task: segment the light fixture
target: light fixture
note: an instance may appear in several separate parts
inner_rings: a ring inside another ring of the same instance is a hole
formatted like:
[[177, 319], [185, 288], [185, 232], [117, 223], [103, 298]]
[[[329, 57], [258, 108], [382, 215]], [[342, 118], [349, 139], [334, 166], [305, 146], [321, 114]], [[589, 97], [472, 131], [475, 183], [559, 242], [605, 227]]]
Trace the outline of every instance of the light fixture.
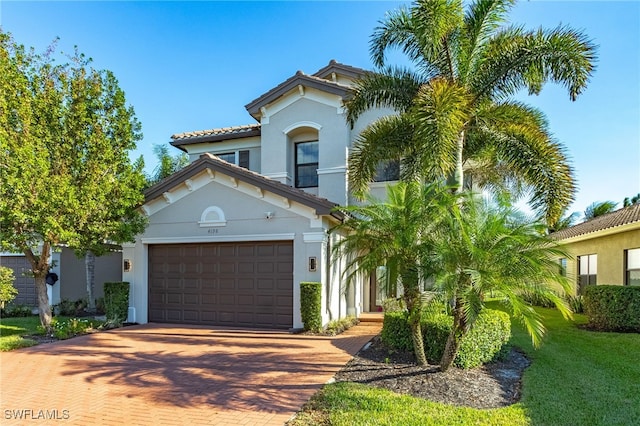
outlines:
[[274, 217], [275, 213], [270, 211], [266, 212], [265, 213], [265, 218], [268, 219], [272, 219]]
[[130, 272], [132, 268], [132, 263], [130, 259], [124, 259], [123, 262], [123, 271], [126, 272]]

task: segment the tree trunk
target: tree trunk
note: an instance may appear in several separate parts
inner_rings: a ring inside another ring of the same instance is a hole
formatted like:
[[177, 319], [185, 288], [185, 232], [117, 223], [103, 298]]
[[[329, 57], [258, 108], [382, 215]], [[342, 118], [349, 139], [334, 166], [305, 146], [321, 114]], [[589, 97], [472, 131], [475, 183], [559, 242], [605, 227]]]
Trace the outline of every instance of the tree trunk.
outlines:
[[47, 285], [45, 281], [46, 274], [48, 273], [50, 268], [49, 259], [50, 243], [43, 243], [40, 255], [37, 257], [29, 247], [24, 248], [23, 252], [30, 263], [33, 273], [36, 290], [36, 294], [38, 302], [39, 317], [42, 325], [47, 333], [50, 334], [52, 330], [51, 325], [52, 316], [50, 303], [47, 292]]
[[85, 254], [86, 283], [86, 287], [88, 300], [87, 310], [92, 313], [94, 313], [96, 309], [95, 306], [94, 289], [95, 277], [95, 254], [89, 249]]
[[428, 365], [425, 352], [424, 344], [424, 340], [422, 334], [420, 320], [420, 316], [416, 314], [416, 318], [412, 318], [410, 313], [410, 318], [412, 337], [412, 341], [417, 364], [423, 366]]
[[440, 364], [441, 371], [446, 371], [450, 368], [458, 353], [462, 337], [465, 335], [468, 329], [464, 315], [458, 303], [454, 311], [454, 319], [451, 331], [448, 337]]
[[462, 193], [464, 189], [464, 182], [463, 159], [464, 138], [465, 134], [463, 130], [460, 134], [458, 138], [456, 150], [456, 163], [455, 176], [456, 192]]

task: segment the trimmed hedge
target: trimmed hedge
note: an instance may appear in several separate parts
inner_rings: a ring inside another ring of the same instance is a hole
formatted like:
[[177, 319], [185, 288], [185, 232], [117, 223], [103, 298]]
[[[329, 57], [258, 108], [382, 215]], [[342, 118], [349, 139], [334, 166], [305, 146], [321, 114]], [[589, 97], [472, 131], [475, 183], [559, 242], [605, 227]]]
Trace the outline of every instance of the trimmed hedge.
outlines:
[[[499, 357], [505, 352], [511, 334], [510, 321], [509, 315], [501, 311], [485, 309], [481, 313], [471, 330], [462, 340], [459, 352], [454, 362], [456, 366], [467, 369], [476, 367]], [[427, 359], [432, 363], [439, 363], [453, 322], [453, 317], [443, 314], [428, 314], [422, 317], [421, 324]], [[413, 350], [410, 328], [407, 320], [408, 314], [404, 312], [389, 312], [385, 314], [381, 336], [381, 340], [394, 349], [408, 351]]]
[[321, 303], [321, 293], [322, 285], [318, 282], [300, 282], [301, 312], [301, 318], [304, 325], [304, 331], [319, 332], [322, 330]]
[[107, 320], [121, 323], [127, 320], [129, 303], [129, 282], [104, 282], [104, 302], [105, 312]]
[[598, 285], [586, 287], [583, 301], [585, 314], [588, 318], [589, 323], [589, 327], [602, 331], [640, 332], [640, 287], [636, 287], [613, 285]]

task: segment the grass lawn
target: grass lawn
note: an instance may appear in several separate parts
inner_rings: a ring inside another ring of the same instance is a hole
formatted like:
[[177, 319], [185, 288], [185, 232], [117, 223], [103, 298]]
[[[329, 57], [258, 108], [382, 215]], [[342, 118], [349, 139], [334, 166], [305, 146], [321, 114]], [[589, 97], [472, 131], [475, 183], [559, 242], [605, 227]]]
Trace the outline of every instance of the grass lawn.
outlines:
[[0, 351], [9, 351], [18, 348], [32, 346], [38, 343], [34, 340], [22, 338], [21, 335], [30, 334], [42, 334], [37, 328], [41, 325], [38, 315], [26, 317], [4, 318], [0, 318]]
[[[0, 351], [9, 351], [20, 348], [32, 346], [37, 344], [36, 340], [20, 337], [23, 335], [36, 335], [43, 334], [40, 328], [40, 323], [39, 316], [35, 315], [36, 316], [3, 318], [0, 319]], [[68, 335], [82, 334], [85, 328], [96, 328], [104, 322], [90, 318], [91, 319], [87, 319], [88, 325], [80, 325], [82, 329], [76, 329]], [[65, 322], [74, 317], [58, 316], [54, 318], [59, 322]]]
[[640, 334], [600, 333], [586, 331], [576, 326], [586, 322], [584, 316], [576, 314], [575, 323], [565, 321], [555, 309], [537, 309], [544, 317], [548, 332], [542, 347], [535, 351], [526, 332], [517, 324], [513, 325], [512, 343], [524, 350], [532, 361], [523, 378], [522, 401], [507, 408], [482, 410], [452, 406], [395, 394], [389, 391], [351, 383], [337, 383], [328, 385], [312, 399], [306, 412], [301, 413], [292, 425], [330, 424], [335, 425], [545, 425], [553, 426], [560, 425], [637, 425], [640, 418], [640, 364], [638, 356], [640, 352]]

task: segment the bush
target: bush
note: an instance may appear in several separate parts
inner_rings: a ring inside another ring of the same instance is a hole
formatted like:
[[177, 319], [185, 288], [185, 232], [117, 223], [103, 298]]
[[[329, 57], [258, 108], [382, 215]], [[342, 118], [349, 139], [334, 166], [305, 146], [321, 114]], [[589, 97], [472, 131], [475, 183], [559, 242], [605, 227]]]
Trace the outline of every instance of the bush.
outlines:
[[532, 306], [535, 306], [547, 308], [554, 308], [556, 307], [554, 303], [548, 299], [537, 293], [533, 292], [525, 292], [520, 295], [525, 302]]
[[129, 299], [129, 282], [104, 282], [104, 296], [105, 312], [107, 320], [119, 323], [126, 321], [128, 315]]
[[351, 315], [344, 318], [339, 319], [330, 321], [324, 330], [323, 334], [334, 336], [340, 334], [346, 330], [359, 323], [358, 319], [354, 316]]
[[72, 318], [65, 320], [59, 320], [55, 318], [51, 321], [52, 331], [52, 335], [58, 339], [66, 339], [93, 331], [100, 322], [92, 321], [85, 319]]
[[407, 351], [413, 351], [413, 346], [410, 327], [408, 323], [408, 313], [405, 311], [392, 311], [384, 313], [383, 326], [381, 333], [381, 341], [390, 347], [398, 350]]
[[319, 332], [322, 330], [321, 303], [321, 283], [315, 282], [300, 282], [301, 306], [301, 318], [304, 325], [304, 331]]
[[383, 312], [394, 312], [403, 311], [404, 309], [404, 304], [401, 298], [387, 298], [382, 301], [382, 308]]
[[583, 313], [584, 311], [584, 297], [581, 295], [571, 296], [573, 295], [566, 295], [565, 298], [569, 306], [574, 313]]
[[15, 305], [11, 304], [7, 304], [4, 308], [0, 309], [1, 312], [0, 317], [25, 317], [33, 315], [33, 311], [32, 307], [25, 305], [19, 304]]
[[640, 287], [636, 287], [609, 285], [599, 285], [597, 286], [587, 286], [585, 290], [584, 299], [584, 311], [588, 318], [590, 327], [602, 331], [609, 331], [640, 332]]
[[[497, 358], [505, 353], [511, 333], [509, 316], [503, 312], [494, 310], [484, 309], [467, 335], [463, 338], [458, 355], [454, 361], [455, 365], [461, 368], [473, 368]], [[426, 313], [421, 320], [421, 325], [427, 358], [432, 363], [438, 363], [441, 359], [453, 321], [452, 317], [442, 313]], [[384, 343], [397, 350], [409, 351], [413, 349], [410, 328], [407, 320], [408, 314], [404, 312], [393, 312], [385, 314], [381, 338]]]
[[4, 308], [5, 304], [14, 300], [18, 293], [18, 291], [13, 285], [15, 279], [13, 271], [11, 268], [0, 266], [0, 308]]

